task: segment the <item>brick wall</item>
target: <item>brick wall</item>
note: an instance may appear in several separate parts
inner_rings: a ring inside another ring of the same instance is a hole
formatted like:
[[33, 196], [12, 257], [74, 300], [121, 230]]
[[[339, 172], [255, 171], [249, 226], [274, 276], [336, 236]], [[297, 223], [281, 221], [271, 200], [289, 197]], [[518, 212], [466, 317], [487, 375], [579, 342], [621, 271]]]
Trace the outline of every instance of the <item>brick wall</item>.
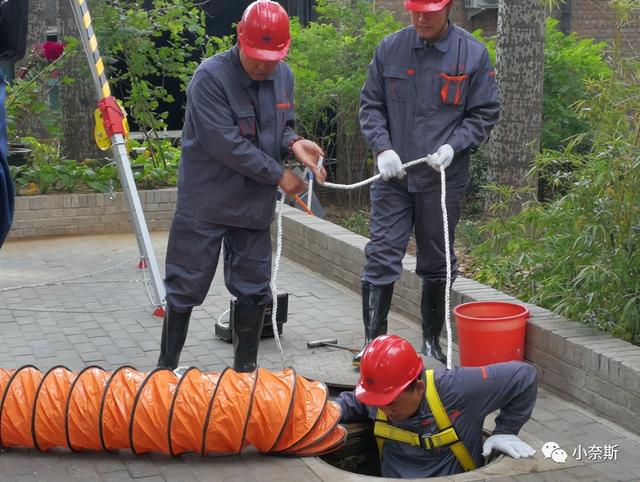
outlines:
[[[591, 37], [597, 40], [611, 42], [615, 34], [615, 21], [610, 8], [608, 0], [572, 0], [572, 11], [570, 27], [571, 31], [577, 32], [579, 36], [587, 37]], [[635, 16], [631, 18], [631, 25], [621, 30], [622, 38], [622, 53], [630, 56], [635, 53], [636, 58], [640, 53], [640, 13], [636, 12]]]
[[[612, 43], [615, 33], [615, 22], [611, 11], [610, 0], [571, 0], [570, 31], [576, 32], [579, 36]], [[464, 0], [454, 0], [451, 17], [456, 24], [470, 31], [482, 29], [486, 36], [495, 34], [497, 26], [497, 9], [488, 9], [472, 17], [469, 10], [464, 7]], [[628, 56], [638, 56], [640, 52], [640, 13], [631, 18], [630, 26], [622, 29], [622, 54]], [[379, 0], [376, 4], [393, 12], [397, 19], [408, 25], [410, 21], [410, 15], [404, 10], [402, 0]], [[552, 14], [559, 18], [560, 12], [556, 11]]]
[[[527, 327], [525, 358], [537, 366], [541, 383], [575, 402], [583, 404], [630, 430], [640, 434], [640, 348], [557, 315], [545, 309], [527, 304], [531, 314]], [[359, 292], [362, 268], [364, 261], [364, 248], [368, 240], [341, 227], [286, 206], [283, 218], [283, 255], [328, 278]], [[415, 273], [416, 259], [412, 256], [406, 256], [403, 262], [404, 270], [394, 292], [393, 309], [402, 312], [420, 324], [420, 297], [421, 281]], [[497, 301], [520, 302], [514, 298], [470, 279], [458, 278], [453, 286], [452, 305], [474, 301]]]
[[[14, 222], [9, 233], [9, 239], [16, 238], [61, 235], [68, 235], [133, 231], [133, 227], [129, 213], [128, 204], [122, 192], [112, 198], [107, 194], [65, 194], [34, 196], [20, 196], [16, 198]], [[176, 196], [176, 189], [164, 189], [166, 190], [140, 191], [139, 195], [149, 230], [169, 229], [175, 208]]]
[[471, 32], [481, 28], [484, 36], [490, 36], [495, 35], [497, 28], [497, 9], [487, 9], [472, 16], [468, 10], [464, 8], [464, 1], [456, 1], [451, 13], [451, 18], [455, 24]]

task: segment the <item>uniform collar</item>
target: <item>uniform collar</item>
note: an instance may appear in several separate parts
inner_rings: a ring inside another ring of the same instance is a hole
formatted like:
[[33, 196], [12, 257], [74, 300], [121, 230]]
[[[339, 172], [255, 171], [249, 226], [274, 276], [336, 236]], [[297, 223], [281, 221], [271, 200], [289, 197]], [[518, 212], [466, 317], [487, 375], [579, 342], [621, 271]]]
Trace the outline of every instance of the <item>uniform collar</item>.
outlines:
[[448, 51], [451, 41], [453, 37], [453, 33], [455, 29], [453, 24], [448, 20], [448, 28], [444, 35], [434, 43], [432, 44], [423, 39], [419, 37], [414, 27], [411, 26], [412, 31], [414, 40], [413, 41], [413, 47], [417, 49], [426, 48], [424, 47], [432, 46], [437, 49], [443, 53], [445, 53]]
[[[254, 82], [248, 75], [245, 71], [241, 63], [240, 58], [240, 52], [237, 44], [232, 47], [231, 52], [231, 57], [233, 62], [234, 68], [234, 72], [240, 84], [244, 88], [248, 88]], [[276, 68], [267, 78], [266, 80], [273, 80], [277, 77], [278, 68]]]

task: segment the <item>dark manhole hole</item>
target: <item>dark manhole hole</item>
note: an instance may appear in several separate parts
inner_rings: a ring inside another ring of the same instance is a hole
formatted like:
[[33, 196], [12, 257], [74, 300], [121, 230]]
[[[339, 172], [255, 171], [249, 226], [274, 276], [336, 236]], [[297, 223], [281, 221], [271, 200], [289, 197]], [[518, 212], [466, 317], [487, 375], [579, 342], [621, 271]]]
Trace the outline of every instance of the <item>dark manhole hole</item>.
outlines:
[[[354, 423], [344, 424], [348, 432], [347, 440], [344, 446], [338, 450], [320, 457], [325, 462], [339, 469], [354, 473], [370, 476], [375, 476], [380, 477], [381, 475], [377, 444], [373, 435], [373, 423], [369, 422]], [[504, 457], [500, 455], [489, 458], [484, 465], [492, 463]], [[490, 435], [487, 431], [483, 431], [484, 439]]]

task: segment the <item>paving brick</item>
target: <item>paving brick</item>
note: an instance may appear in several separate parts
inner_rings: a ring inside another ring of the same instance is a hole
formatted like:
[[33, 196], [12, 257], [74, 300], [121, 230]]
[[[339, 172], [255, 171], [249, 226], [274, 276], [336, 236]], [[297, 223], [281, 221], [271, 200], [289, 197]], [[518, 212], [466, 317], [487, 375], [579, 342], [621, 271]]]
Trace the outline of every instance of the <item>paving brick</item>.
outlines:
[[[10, 348], [23, 347], [24, 354], [7, 357], [0, 353], [0, 364], [10, 367], [27, 361], [53, 365], [62, 362], [77, 370], [93, 362], [111, 369], [126, 363], [143, 370], [153, 369], [158, 357], [161, 320], [151, 317], [144, 288], [139, 284], [95, 283], [46, 287], [11, 293], [11, 303], [36, 305], [46, 300], [47, 306], [92, 311], [88, 313], [27, 313], [15, 311], [0, 319], [0, 324], [9, 324], [12, 328], [0, 331], [0, 342]], [[289, 319], [282, 340], [289, 360], [310, 360], [306, 340], [337, 336], [345, 344], [361, 345], [362, 337], [359, 287], [363, 240], [333, 227], [326, 230], [342, 233], [339, 240], [331, 240], [323, 232], [327, 223], [315, 220], [316, 237], [304, 238], [297, 245], [313, 248], [316, 241], [327, 247], [320, 263], [315, 253], [305, 253], [304, 263], [317, 262], [314, 268], [304, 267], [284, 258], [279, 286], [290, 293]], [[178, 480], [184, 474], [184, 480], [351, 480], [351, 476], [328, 467], [322, 462], [312, 471], [306, 461], [260, 457], [253, 454], [215, 460], [190, 458], [176, 460], [163, 456], [143, 456], [108, 454], [29, 454], [21, 456], [10, 450], [0, 456], [0, 472], [18, 456], [19, 475], [28, 476], [48, 461], [58, 468], [71, 469], [68, 480], [133, 480]], [[625, 350], [618, 351], [618, 360], [606, 358], [606, 367], [598, 350], [607, 348], [607, 340], [594, 345], [577, 335], [568, 343], [557, 333], [580, 335], [585, 331], [545, 310], [532, 308], [535, 323], [527, 330], [534, 333], [527, 348], [541, 368], [541, 380], [587, 403], [593, 402], [598, 410], [629, 417], [631, 408], [610, 410], [614, 401], [601, 396], [596, 400], [589, 388], [611, 392], [611, 399], [621, 394], [610, 389], [616, 382], [607, 379], [606, 386], [587, 381], [597, 363], [597, 373], [612, 371], [619, 383], [633, 382], [626, 360], [633, 360]], [[49, 251], [45, 241], [15, 241], [16, 245], [32, 247], [15, 250], [11, 240], [3, 249], [3, 261], [10, 260], [12, 272], [27, 273], [26, 267], [37, 266], [38, 272], [48, 272], [50, 263], [64, 268], [47, 279], [83, 274], [88, 266], [101, 267], [136, 256], [137, 247], [132, 234], [101, 237], [65, 239], [65, 243], [76, 242], [77, 250], [65, 246]], [[613, 437], [620, 434], [597, 415], [590, 416], [541, 388], [533, 419], [526, 424], [522, 438], [536, 443], [553, 439], [567, 447], [605, 435]], [[229, 296], [219, 272], [203, 307], [195, 309], [182, 362], [217, 371], [232, 363], [232, 346], [215, 339], [212, 330], [213, 320], [228, 307]], [[400, 311], [412, 312], [419, 301], [420, 279], [413, 273], [405, 272], [400, 280], [397, 295], [401, 309], [394, 307], [390, 316], [390, 329], [418, 344], [422, 337], [415, 315], [407, 319]], [[266, 339], [260, 344], [260, 364], [277, 368], [282, 364], [273, 339]], [[473, 281], [458, 278], [455, 289], [474, 291], [474, 296], [493, 297], [502, 295]], [[137, 279], [140, 274], [133, 266], [124, 266], [102, 274], [97, 279]], [[329, 279], [319, 275], [338, 254], [354, 259], [341, 260], [340, 279]], [[166, 243], [166, 234], [153, 233], [159, 259]], [[540, 474], [509, 474], [507, 480], [535, 480]], [[550, 351], [548, 329], [556, 329], [555, 357]], [[51, 349], [56, 355], [35, 360], [34, 350]], [[579, 480], [579, 476], [590, 477], [589, 472], [567, 472], [564, 480]], [[56, 262], [43, 263], [39, 258], [45, 250]], [[564, 358], [568, 344], [575, 352], [568, 361]], [[11, 284], [34, 281], [14, 277]], [[15, 253], [28, 253], [31, 258], [11, 256]], [[336, 254], [327, 250], [330, 245], [338, 248]], [[101, 242], [107, 247], [108, 257], [103, 254]], [[625, 446], [625, 454], [637, 446]], [[0, 279], [0, 289], [8, 281]], [[564, 470], [553, 470], [559, 477]], [[114, 305], [118, 311], [107, 311]], [[298, 226], [298, 233], [306, 232]]]
[[135, 479], [130, 475], [128, 471], [122, 470], [123, 471], [118, 471], [106, 473], [101, 475], [102, 482], [128, 482], [137, 480], [141, 479]]

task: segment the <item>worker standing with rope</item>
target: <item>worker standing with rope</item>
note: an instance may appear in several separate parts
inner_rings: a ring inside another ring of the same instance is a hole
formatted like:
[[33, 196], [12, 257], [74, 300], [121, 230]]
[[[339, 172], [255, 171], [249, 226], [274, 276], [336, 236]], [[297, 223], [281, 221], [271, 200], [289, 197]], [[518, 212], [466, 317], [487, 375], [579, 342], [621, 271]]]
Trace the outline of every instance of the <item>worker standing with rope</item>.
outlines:
[[[482, 465], [482, 458], [495, 450], [517, 458], [530, 458], [536, 451], [516, 435], [531, 415], [537, 395], [537, 374], [535, 368], [527, 363], [515, 361], [484, 366], [425, 371], [422, 359], [408, 341], [396, 335], [378, 337], [365, 348], [361, 363], [360, 378], [355, 391], [341, 393], [337, 400], [342, 409], [342, 422], [374, 420], [374, 433], [378, 446], [383, 477], [418, 478], [445, 476], [475, 469]], [[482, 431], [485, 417], [499, 409], [492, 435], [483, 442]]]
[[[423, 280], [421, 307], [423, 335], [422, 354], [447, 363], [438, 340], [445, 320], [446, 270], [443, 220], [440, 202], [440, 170], [446, 169], [446, 203], [452, 265], [450, 278], [455, 279], [457, 268], [452, 246], [465, 189], [469, 181], [469, 159], [471, 150], [487, 139], [498, 118], [499, 106], [495, 77], [486, 48], [465, 31], [453, 25], [448, 19], [452, 0], [404, 0], [404, 6], [411, 13], [412, 25], [386, 37], [377, 48], [369, 67], [367, 79], [361, 93], [360, 125], [364, 136], [375, 155], [377, 168], [381, 176], [371, 187], [370, 241], [365, 248], [366, 259], [362, 279], [363, 320], [365, 329], [365, 345], [378, 336], [387, 333], [387, 320], [395, 283], [402, 271], [402, 263], [411, 233], [415, 229], [417, 248], [417, 273]], [[406, 176], [403, 163], [429, 155], [428, 165], [414, 166]], [[354, 357], [354, 365], [359, 365], [361, 352]]]
[[294, 129], [293, 76], [289, 67], [282, 61], [287, 55], [290, 43], [289, 20], [287, 13], [278, 3], [268, 0], [258, 0], [248, 6], [238, 26], [238, 44], [229, 50], [205, 60], [197, 69], [188, 87], [185, 124], [182, 133], [182, 155], [179, 171], [177, 207], [167, 246], [166, 271], [167, 308], [162, 331], [161, 352], [157, 366], [175, 369], [186, 338], [192, 308], [201, 304], [206, 296], [215, 273], [221, 248], [224, 244], [224, 271], [226, 288], [238, 299], [231, 325], [233, 332], [234, 370], [244, 372], [256, 369], [258, 348], [266, 304], [270, 304], [271, 248], [270, 225], [273, 218], [278, 187], [287, 194], [298, 194], [305, 188], [302, 179], [281, 164], [288, 153], [312, 170], [320, 184], [326, 179], [326, 172], [316, 166], [323, 152], [318, 145], [297, 135]]

